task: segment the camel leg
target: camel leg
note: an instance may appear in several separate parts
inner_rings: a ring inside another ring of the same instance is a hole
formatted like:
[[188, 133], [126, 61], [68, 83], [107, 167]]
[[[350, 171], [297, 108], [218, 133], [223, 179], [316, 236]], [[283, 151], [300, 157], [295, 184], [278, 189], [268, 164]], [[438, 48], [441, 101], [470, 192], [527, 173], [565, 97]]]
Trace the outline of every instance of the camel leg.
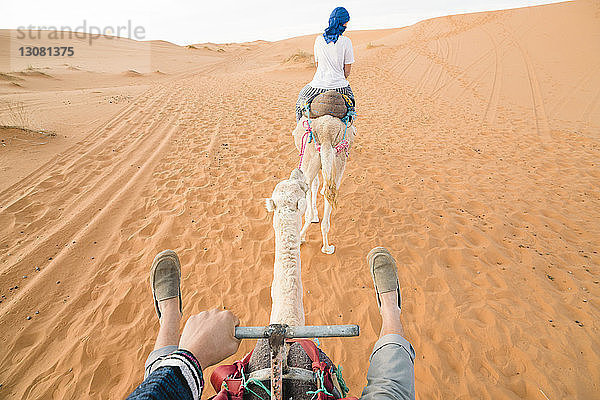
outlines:
[[314, 223], [318, 223], [319, 221], [317, 205], [317, 197], [319, 186], [319, 179], [318, 172], [317, 172], [311, 186], [312, 202], [306, 204], [311, 204], [312, 206], [312, 215], [311, 222]]
[[[306, 194], [306, 203], [307, 205], [305, 213], [304, 224], [302, 228], [300, 233], [301, 243], [306, 243], [306, 232], [313, 218], [313, 209], [312, 204], [313, 202], [313, 198], [316, 198], [316, 193], [312, 193], [312, 183], [318, 173], [320, 166], [320, 160], [317, 156], [309, 160], [306, 160], [306, 166], [303, 165], [303, 172], [308, 184], [311, 185], [311, 190], [308, 190]], [[318, 213], [317, 216], [318, 219]]]
[[335, 250], [335, 246], [328, 244], [328, 233], [330, 229], [330, 218], [332, 210], [332, 206], [326, 198], [324, 202], [325, 203], [323, 217], [321, 224], [321, 229], [323, 240], [323, 246], [321, 251], [326, 254], [333, 254]]
[[[310, 223], [311, 219], [312, 221], [312, 216], [313, 210], [311, 206], [307, 206], [306, 209], [304, 217], [304, 223], [300, 233], [301, 243], [301, 244], [306, 242], [306, 232]], [[311, 200], [312, 196], [311, 190], [308, 190], [306, 194], [306, 202], [307, 204], [311, 204]]]
[[[333, 254], [335, 250], [335, 246], [328, 243], [328, 233], [330, 229], [330, 219], [332, 211], [332, 206], [326, 198], [324, 202], [325, 204], [323, 218], [321, 224], [321, 229], [323, 241], [323, 246], [321, 251], [326, 254]], [[339, 189], [345, 168], [345, 160], [341, 166], [337, 175], [335, 185], [336, 185], [336, 189], [339, 193]]]
[[325, 186], [323, 185], [320, 192], [320, 193], [323, 197], [325, 193]]

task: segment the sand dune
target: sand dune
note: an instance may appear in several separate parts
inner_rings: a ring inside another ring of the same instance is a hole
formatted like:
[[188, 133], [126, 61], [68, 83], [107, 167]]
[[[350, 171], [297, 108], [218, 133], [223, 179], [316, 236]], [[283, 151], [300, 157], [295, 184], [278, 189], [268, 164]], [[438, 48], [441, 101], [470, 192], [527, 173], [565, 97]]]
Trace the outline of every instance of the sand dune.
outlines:
[[[525, 399], [597, 398], [600, 379], [600, 257], [600, 7], [596, 1], [578, 1], [522, 9], [436, 18], [402, 29], [350, 32], [357, 58], [350, 80], [358, 101], [358, 135], [348, 163], [329, 237], [337, 252], [329, 257], [320, 252], [320, 230], [313, 226], [301, 251], [307, 324], [360, 323], [360, 338], [322, 340], [323, 349], [342, 366], [352, 395], [359, 395], [365, 380], [367, 359], [381, 325], [364, 256], [375, 245], [387, 245], [399, 260], [405, 329], [418, 354], [415, 364], [418, 399]], [[183, 263], [184, 317], [211, 307], [224, 307], [237, 313], [245, 326], [267, 324], [274, 253], [272, 224], [262, 202], [298, 162], [292, 138], [294, 103], [299, 89], [313, 77], [310, 62], [284, 62], [299, 51], [312, 53], [313, 35], [281, 41], [231, 45], [194, 45], [196, 50], [160, 42], [161, 61], [144, 71], [119, 55], [128, 50], [136, 60], [147, 43], [101, 44], [102, 64], [88, 48], [71, 69], [61, 63], [32, 67], [53, 77], [18, 75], [28, 66], [2, 71], [0, 99], [23, 103], [40, 126], [57, 133], [47, 145], [8, 139], [18, 133], [0, 131], [6, 146], [0, 146], [0, 248], [0, 398], [31, 399], [68, 398], [121, 399], [138, 384], [158, 326], [146, 277], [154, 254], [167, 247], [177, 250]], [[240, 357], [255, 344], [246, 341], [232, 359]]]

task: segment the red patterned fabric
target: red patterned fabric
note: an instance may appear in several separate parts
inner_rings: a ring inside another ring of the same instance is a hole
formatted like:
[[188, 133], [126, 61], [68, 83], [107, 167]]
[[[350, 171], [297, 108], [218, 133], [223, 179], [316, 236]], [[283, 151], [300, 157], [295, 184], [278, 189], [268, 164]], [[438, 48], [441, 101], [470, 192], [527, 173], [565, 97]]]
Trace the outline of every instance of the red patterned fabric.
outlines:
[[[241, 385], [242, 371], [246, 371], [252, 352], [249, 352], [242, 360], [234, 362], [232, 365], [223, 365], [216, 368], [212, 374], [210, 379], [211, 383], [217, 394], [211, 400], [243, 400], [244, 389]], [[286, 343], [299, 343], [302, 347], [312, 362], [312, 367], [314, 372], [323, 371], [324, 375], [325, 388], [327, 392], [332, 393], [334, 388], [333, 381], [335, 374], [334, 367], [330, 367], [324, 362], [320, 362], [319, 352], [317, 346], [312, 340], [306, 339], [286, 339]], [[334, 396], [330, 396], [323, 392], [319, 392], [317, 400], [337, 400]], [[358, 400], [356, 397], [346, 397], [338, 400]]]

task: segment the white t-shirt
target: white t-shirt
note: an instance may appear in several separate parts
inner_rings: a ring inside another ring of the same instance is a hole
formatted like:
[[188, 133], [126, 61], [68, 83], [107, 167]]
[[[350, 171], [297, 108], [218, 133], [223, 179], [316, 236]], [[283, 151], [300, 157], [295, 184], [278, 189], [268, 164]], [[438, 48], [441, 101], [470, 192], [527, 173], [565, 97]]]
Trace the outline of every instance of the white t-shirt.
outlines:
[[345, 87], [350, 84], [344, 75], [344, 64], [353, 64], [354, 60], [353, 49], [351, 40], [347, 37], [340, 35], [335, 43], [334, 42], [326, 43], [322, 34], [316, 38], [314, 46], [314, 56], [315, 60], [318, 64], [316, 72], [313, 79], [310, 84], [313, 88], [332, 89]]

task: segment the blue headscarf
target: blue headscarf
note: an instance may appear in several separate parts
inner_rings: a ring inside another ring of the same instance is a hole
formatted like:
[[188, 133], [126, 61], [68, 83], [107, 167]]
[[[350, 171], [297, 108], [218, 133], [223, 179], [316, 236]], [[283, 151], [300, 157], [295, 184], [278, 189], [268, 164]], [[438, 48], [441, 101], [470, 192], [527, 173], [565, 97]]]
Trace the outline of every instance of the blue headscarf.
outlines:
[[342, 25], [351, 20], [348, 11], [343, 7], [336, 7], [332, 12], [329, 18], [329, 26], [325, 29], [325, 33], [323, 35], [326, 42], [327, 43], [333, 42], [336, 43], [340, 35], [342, 35], [346, 28]]

